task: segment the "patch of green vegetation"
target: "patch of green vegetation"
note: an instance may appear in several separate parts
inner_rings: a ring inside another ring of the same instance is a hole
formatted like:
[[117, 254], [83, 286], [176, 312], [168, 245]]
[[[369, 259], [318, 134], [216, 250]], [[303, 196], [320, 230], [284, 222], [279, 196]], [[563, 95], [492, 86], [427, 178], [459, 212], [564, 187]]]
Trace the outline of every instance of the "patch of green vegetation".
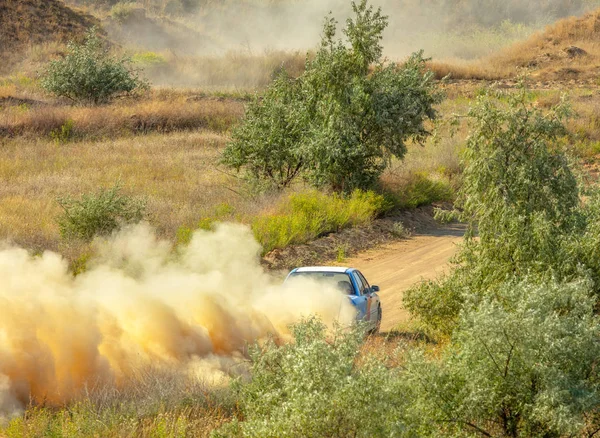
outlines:
[[[399, 379], [395, 379], [382, 362], [372, 359], [362, 366], [357, 366], [363, 336], [360, 330], [337, 330], [334, 336], [328, 337], [326, 327], [314, 318], [292, 327], [294, 341], [279, 347], [272, 341], [263, 346], [255, 346], [250, 350], [252, 379], [248, 383], [238, 379], [234, 387], [244, 421], [236, 420], [215, 432], [214, 437], [236, 437], [240, 436], [267, 437], [291, 437], [300, 436], [323, 437], [355, 437], [396, 436], [403, 428], [403, 406], [409, 401]], [[357, 406], [368, 406], [368, 416], [359, 407], [357, 413]]]
[[75, 277], [87, 271], [88, 267], [88, 264], [92, 257], [92, 253], [88, 251], [83, 253], [70, 264], [70, 270]]
[[498, 102], [489, 96], [480, 97], [470, 113], [474, 123], [474, 129], [469, 138], [465, 152], [465, 168], [456, 204], [457, 210], [452, 216], [470, 224], [466, 240], [458, 256], [456, 269], [445, 279], [427, 283], [405, 293], [405, 306], [434, 332], [450, 334], [456, 325], [460, 312], [490, 295], [510, 278], [536, 278], [540, 283], [552, 279], [566, 281], [590, 277], [595, 285], [600, 277], [600, 265], [589, 244], [600, 239], [596, 224], [600, 199], [594, 189], [586, 205], [581, 205], [579, 184], [564, 150], [564, 139], [567, 133], [564, 123], [570, 113], [568, 108], [562, 103], [547, 112], [532, 104], [526, 90], [503, 98], [508, 104]]
[[50, 132], [50, 136], [54, 142], [58, 144], [62, 144], [67, 143], [73, 138], [74, 129], [75, 125], [73, 120], [68, 119], [61, 127]]
[[410, 237], [411, 233], [401, 222], [395, 222], [392, 228], [392, 234], [396, 237], [402, 239], [404, 239]]
[[135, 64], [140, 64], [144, 66], [150, 66], [163, 65], [167, 63], [166, 57], [155, 52], [142, 52], [134, 54], [131, 58], [131, 61]]
[[412, 179], [405, 185], [400, 193], [395, 193], [391, 195], [396, 205], [402, 209], [409, 209], [431, 204], [436, 202], [445, 201], [452, 201], [454, 198], [454, 190], [448, 181], [441, 179], [433, 179], [426, 173], [422, 172], [414, 175]]
[[338, 263], [342, 263], [346, 260], [348, 252], [348, 249], [346, 245], [342, 244], [338, 246], [337, 245], [336, 256], [336, 260]]
[[141, 199], [136, 199], [121, 193], [122, 186], [118, 183], [109, 189], [103, 189], [91, 194], [84, 194], [79, 200], [69, 197], [59, 198], [58, 201], [63, 211], [57, 219], [61, 234], [64, 239], [80, 239], [88, 242], [96, 236], [108, 235], [123, 225], [140, 222], [145, 217], [146, 201]]
[[349, 198], [336, 194], [330, 195], [316, 191], [294, 194], [278, 205], [272, 213], [257, 217], [251, 224], [255, 237], [263, 247], [265, 253], [277, 248], [283, 248], [290, 245], [305, 243], [325, 234], [338, 231], [344, 228], [368, 223], [378, 215], [392, 207], [384, 197], [373, 192], [364, 192], [356, 190]]

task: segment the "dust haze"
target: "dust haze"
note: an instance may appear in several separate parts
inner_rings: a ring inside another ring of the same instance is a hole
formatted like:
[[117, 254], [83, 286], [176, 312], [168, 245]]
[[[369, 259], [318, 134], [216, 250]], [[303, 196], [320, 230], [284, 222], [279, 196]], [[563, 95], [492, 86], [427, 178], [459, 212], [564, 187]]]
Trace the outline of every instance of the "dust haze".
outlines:
[[[325, 17], [331, 12], [338, 23], [339, 37], [347, 19], [352, 15], [350, 0], [262, 1], [226, 1], [206, 3], [194, 14], [166, 17], [160, 9], [148, 12], [141, 6], [125, 21], [120, 23], [110, 20], [105, 24], [112, 38], [134, 52], [153, 51], [160, 52], [166, 62], [143, 66], [147, 77], [157, 86], [210, 87], [254, 90], [266, 87], [283, 66], [293, 77], [302, 74], [306, 54], [318, 46]], [[527, 2], [519, 0], [371, 0], [370, 4], [382, 7], [384, 15], [389, 16], [389, 25], [383, 36], [384, 56], [391, 61], [401, 61], [414, 52], [423, 50], [426, 56], [435, 60], [456, 61], [473, 60], [491, 55], [514, 43], [527, 39], [534, 32], [563, 17], [582, 14], [587, 10], [600, 6], [600, 0], [538, 0]]]
[[[233, 50], [240, 50], [259, 55], [268, 50], [306, 51], [315, 48], [319, 41], [324, 17], [331, 12], [343, 28], [345, 20], [351, 15], [350, 0], [298, 0], [262, 2], [240, 1], [209, 2], [197, 14], [180, 17], [180, 22], [197, 33], [171, 38], [154, 29], [149, 32], [142, 32], [138, 26], [129, 36], [141, 38], [138, 43], [154, 47], [178, 50], [182, 53], [212, 56]], [[498, 28], [500, 33], [513, 33], [522, 36], [566, 16], [577, 15], [600, 5], [599, 0], [537, 0], [526, 2], [518, 0], [372, 0], [369, 4], [382, 7], [383, 13], [389, 17], [389, 25], [383, 42], [386, 56], [393, 58], [400, 58], [423, 48], [427, 54], [437, 57], [472, 57], [474, 53], [455, 51], [445, 36], [456, 34], [475, 34], [483, 29]], [[173, 21], [168, 21], [168, 26], [174, 31]], [[509, 32], [508, 22], [515, 26]]]
[[247, 227], [224, 223], [211, 232], [197, 231], [186, 249], [175, 250], [169, 243], [158, 240], [149, 225], [140, 225], [127, 229], [110, 239], [97, 243], [97, 257], [90, 261], [88, 271], [75, 278], [69, 273], [67, 263], [60, 255], [50, 252], [34, 257], [24, 249], [6, 246], [0, 250], [0, 332], [0, 416], [10, 416], [18, 413], [30, 402], [59, 405], [78, 399], [90, 385], [118, 385], [145, 366], [164, 366], [183, 373], [194, 372], [199, 379], [217, 380], [239, 372], [236, 367], [244, 356], [248, 344], [273, 336], [283, 342], [288, 334], [288, 325], [315, 313], [328, 323], [350, 324], [355, 313], [348, 300], [336, 290], [324, 288], [313, 283], [299, 283], [286, 287], [263, 271], [259, 262], [260, 249]]

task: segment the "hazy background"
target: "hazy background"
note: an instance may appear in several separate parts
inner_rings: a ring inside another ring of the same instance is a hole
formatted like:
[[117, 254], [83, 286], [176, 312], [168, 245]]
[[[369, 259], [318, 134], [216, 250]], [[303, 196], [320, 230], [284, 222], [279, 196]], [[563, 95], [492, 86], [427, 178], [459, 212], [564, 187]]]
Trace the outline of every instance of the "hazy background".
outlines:
[[[213, 55], [232, 50], [244, 51], [256, 54], [269, 50], [308, 50], [318, 43], [324, 16], [331, 11], [341, 23], [351, 14], [350, 2], [345, 0], [159, 0], [127, 1], [105, 0], [71, 0], [67, 2], [106, 13], [109, 28], [123, 36], [123, 42], [137, 47], [176, 50], [179, 54]], [[600, 0], [537, 0], [531, 1], [509, 0], [372, 0], [372, 5], [381, 6], [390, 19], [384, 43], [387, 57], [401, 57], [421, 48], [433, 57], [457, 57], [468, 59], [480, 56], [514, 40], [520, 39], [562, 17], [581, 14], [590, 9], [600, 6]]]

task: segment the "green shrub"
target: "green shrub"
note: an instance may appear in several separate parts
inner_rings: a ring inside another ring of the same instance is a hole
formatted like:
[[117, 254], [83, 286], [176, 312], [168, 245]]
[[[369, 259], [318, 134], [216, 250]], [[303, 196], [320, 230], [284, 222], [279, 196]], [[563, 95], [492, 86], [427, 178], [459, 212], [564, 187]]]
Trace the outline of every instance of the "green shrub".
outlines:
[[495, 295], [485, 298], [477, 308], [464, 314], [454, 335], [452, 345], [446, 349], [439, 360], [417, 355], [408, 361], [406, 377], [414, 389], [414, 416], [421, 419], [422, 425], [419, 436], [474, 436], [531, 437], [593, 436], [582, 433], [588, 420], [600, 407], [600, 384], [597, 359], [600, 355], [600, 322], [594, 311], [595, 300], [590, 293], [590, 283], [584, 280], [571, 284], [549, 283], [537, 285], [528, 281], [505, 283]]
[[286, 187], [295, 178], [301, 175], [316, 187], [328, 187], [336, 191], [349, 193], [356, 189], [372, 188], [393, 157], [402, 158], [405, 154], [407, 140], [421, 142], [429, 135], [424, 123], [436, 116], [433, 106], [441, 100], [441, 95], [436, 92], [432, 74], [425, 69], [425, 62], [420, 52], [401, 65], [384, 63], [380, 42], [388, 21], [379, 8], [375, 10], [364, 0], [352, 3], [354, 18], [348, 20], [344, 33], [347, 41], [336, 40], [336, 21], [332, 18], [326, 19], [322, 41], [314, 59], [307, 58], [305, 72], [297, 79], [290, 78], [283, 72], [261, 97], [257, 97], [249, 107], [243, 123], [236, 130], [223, 155], [223, 163], [238, 170], [244, 169], [251, 177], [269, 181], [275, 187]]
[[397, 222], [393, 224], [392, 230], [392, 234], [397, 238], [403, 239], [408, 238], [411, 236], [411, 231], [405, 227], [403, 223], [399, 222]]
[[128, 58], [117, 59], [111, 56], [94, 28], [87, 33], [84, 44], [69, 43], [66, 54], [62, 59], [53, 61], [47, 66], [40, 83], [43, 89], [59, 97], [64, 97], [76, 102], [84, 102], [96, 104], [106, 102], [119, 95], [127, 94], [148, 88], [148, 84], [139, 78], [138, 72], [130, 67]]
[[390, 207], [383, 196], [371, 192], [363, 192], [356, 190], [350, 197], [346, 198], [336, 194], [329, 195], [315, 191], [305, 193], [293, 194], [277, 207], [274, 213], [256, 218], [252, 223], [252, 229], [257, 240], [262, 245], [265, 252], [295, 244], [305, 243], [327, 233], [335, 232], [347, 227], [368, 223], [378, 215]]
[[194, 230], [192, 228], [184, 226], [182, 226], [177, 229], [176, 236], [176, 241], [178, 245], [187, 245], [191, 242], [193, 235]]
[[119, 183], [109, 189], [104, 189], [92, 194], [85, 194], [79, 199], [74, 199], [69, 197], [57, 199], [64, 212], [57, 218], [62, 237], [69, 239], [74, 238], [88, 241], [98, 235], [108, 235], [124, 224], [141, 222], [145, 215], [145, 201], [132, 198], [121, 193], [121, 187]]
[[403, 428], [402, 407], [407, 401], [398, 378], [379, 361], [367, 360], [359, 366], [357, 360], [363, 337], [359, 330], [339, 331], [328, 340], [324, 326], [314, 318], [292, 327], [294, 342], [278, 346], [272, 341], [261, 347], [255, 346], [250, 350], [252, 379], [248, 382], [238, 380], [234, 386], [244, 421], [235, 421], [215, 432], [215, 437], [355, 437], [400, 436]]

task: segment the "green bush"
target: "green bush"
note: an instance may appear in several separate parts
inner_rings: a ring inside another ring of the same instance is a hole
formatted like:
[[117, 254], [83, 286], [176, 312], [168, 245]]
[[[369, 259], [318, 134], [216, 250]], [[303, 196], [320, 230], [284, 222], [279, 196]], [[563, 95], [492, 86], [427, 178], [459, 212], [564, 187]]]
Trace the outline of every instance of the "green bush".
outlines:
[[252, 223], [252, 229], [257, 240], [262, 245], [265, 252], [295, 244], [305, 243], [327, 233], [335, 232], [347, 227], [368, 223], [378, 215], [390, 207], [383, 196], [371, 192], [363, 192], [356, 190], [350, 197], [346, 198], [336, 194], [329, 195], [315, 191], [305, 193], [293, 194], [280, 205], [274, 213], [256, 218]]
[[413, 415], [423, 423], [418, 436], [474, 436], [531, 437], [593, 436], [582, 433], [588, 425], [588, 421], [600, 407], [600, 384], [597, 359], [600, 355], [600, 322], [594, 311], [595, 300], [590, 293], [590, 283], [584, 280], [571, 284], [549, 283], [537, 285], [528, 281], [505, 283], [494, 297], [488, 297], [475, 309], [464, 314], [454, 335], [452, 345], [446, 349], [439, 360], [416, 354], [408, 361], [406, 377], [414, 389]]
[[68, 239], [74, 238], [88, 241], [98, 235], [107, 235], [118, 229], [121, 225], [140, 222], [145, 217], [145, 201], [132, 198], [121, 193], [121, 186], [117, 184], [109, 189], [104, 189], [92, 194], [85, 194], [79, 200], [68, 197], [57, 199], [64, 212], [58, 218], [58, 223], [62, 237]]
[[292, 328], [294, 342], [278, 346], [272, 341], [261, 347], [255, 346], [250, 350], [252, 379], [248, 382], [238, 380], [234, 386], [244, 421], [235, 421], [215, 432], [215, 437], [361, 437], [400, 436], [403, 428], [402, 407], [407, 401], [399, 379], [380, 362], [373, 359], [359, 365], [357, 360], [363, 337], [359, 330], [339, 331], [328, 340], [324, 325], [313, 318]]
[[235, 132], [223, 155], [223, 163], [238, 170], [244, 169], [251, 177], [268, 181], [276, 187], [285, 187], [300, 175], [316, 187], [329, 187], [336, 191], [351, 193], [355, 189], [368, 189], [374, 186], [392, 157], [402, 158], [405, 154], [407, 140], [422, 142], [429, 134], [423, 122], [436, 117], [433, 106], [441, 100], [441, 95], [436, 92], [432, 74], [426, 71], [422, 54], [415, 54], [401, 66], [384, 62], [380, 42], [388, 21], [379, 8], [375, 11], [364, 1], [352, 3], [354, 18], [349, 20], [344, 31], [346, 41], [336, 40], [336, 22], [331, 18], [326, 20], [323, 39], [314, 59], [307, 58], [305, 72], [297, 79], [290, 78], [284, 73], [277, 78], [262, 97], [257, 97], [249, 107], [243, 122]]
[[40, 83], [43, 89], [59, 97], [64, 97], [74, 102], [83, 102], [97, 104], [106, 102], [117, 96], [127, 94], [146, 89], [149, 84], [140, 78], [138, 72], [130, 67], [130, 61], [126, 58], [119, 59], [111, 56], [103, 41], [97, 34], [95, 29], [90, 29], [82, 45], [71, 41], [67, 48], [67, 53], [62, 59], [53, 61], [47, 66]]

